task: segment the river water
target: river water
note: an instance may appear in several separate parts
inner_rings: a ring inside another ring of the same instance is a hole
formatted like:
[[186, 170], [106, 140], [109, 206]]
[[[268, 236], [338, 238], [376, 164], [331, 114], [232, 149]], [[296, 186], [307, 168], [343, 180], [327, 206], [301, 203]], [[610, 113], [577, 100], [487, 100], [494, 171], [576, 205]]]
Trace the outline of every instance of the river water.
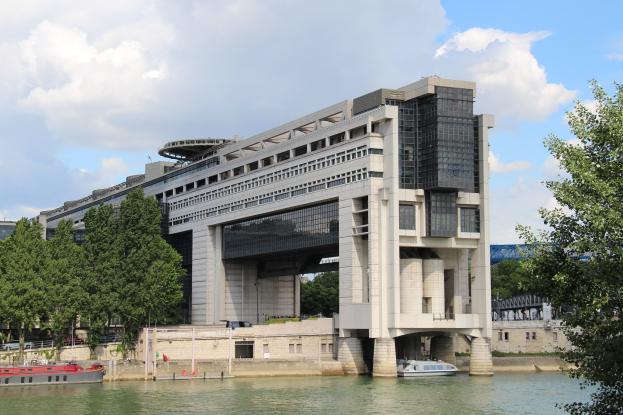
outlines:
[[470, 377], [463, 374], [451, 377], [412, 379], [374, 379], [365, 377], [240, 378], [236, 379], [214, 380], [139, 382], [120, 382], [90, 385], [67, 385], [0, 388], [0, 414], [18, 415], [23, 414], [243, 414], [400, 414], [553, 414], [562, 412], [555, 407], [555, 403], [588, 399], [589, 391], [581, 390], [578, 382], [560, 374], [497, 374], [492, 378]]

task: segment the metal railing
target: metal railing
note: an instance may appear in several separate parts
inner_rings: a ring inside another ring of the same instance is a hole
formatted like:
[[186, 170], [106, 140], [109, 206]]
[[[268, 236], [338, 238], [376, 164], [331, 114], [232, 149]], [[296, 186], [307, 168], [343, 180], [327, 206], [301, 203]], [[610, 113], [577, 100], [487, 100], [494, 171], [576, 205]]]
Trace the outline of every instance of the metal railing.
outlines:
[[[32, 350], [55, 348], [55, 342], [52, 340], [42, 340], [38, 341], [24, 341], [24, 351]], [[11, 342], [9, 343], [4, 343], [0, 344], [0, 352], [10, 352], [19, 351], [19, 342]], [[120, 342], [122, 337], [118, 334], [112, 334], [101, 337], [100, 344], [104, 344]], [[65, 339], [63, 342], [63, 347], [78, 346], [84, 345], [85, 341], [79, 338], [72, 339]]]
[[455, 319], [455, 317], [454, 313], [433, 313], [433, 321], [453, 320]]

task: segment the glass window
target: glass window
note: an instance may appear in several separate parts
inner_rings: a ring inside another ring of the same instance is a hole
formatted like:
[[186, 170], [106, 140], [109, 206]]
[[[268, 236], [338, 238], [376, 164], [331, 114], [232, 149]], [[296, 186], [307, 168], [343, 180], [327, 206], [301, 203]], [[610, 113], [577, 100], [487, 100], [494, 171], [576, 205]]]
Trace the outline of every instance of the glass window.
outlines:
[[462, 207], [461, 210], [461, 232], [480, 232], [480, 227], [479, 208], [472, 208]]
[[407, 230], [416, 230], [415, 215], [415, 206], [410, 204], [399, 204], [399, 228]]
[[435, 237], [449, 237], [456, 236], [457, 226], [457, 218], [456, 193], [452, 192], [435, 192], [431, 191], [426, 194], [427, 214], [428, 236]]
[[338, 206], [337, 201], [325, 204], [317, 205], [242, 221], [226, 225], [223, 230], [223, 244], [224, 258], [229, 259], [309, 248], [334, 246], [338, 244]]

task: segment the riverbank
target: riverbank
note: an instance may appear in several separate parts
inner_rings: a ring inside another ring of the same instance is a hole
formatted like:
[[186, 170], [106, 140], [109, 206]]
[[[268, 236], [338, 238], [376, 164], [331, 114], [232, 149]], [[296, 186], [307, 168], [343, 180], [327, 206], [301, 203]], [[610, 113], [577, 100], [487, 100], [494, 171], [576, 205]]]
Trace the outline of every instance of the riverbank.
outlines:
[[[344, 376], [340, 362], [333, 360], [318, 361], [306, 360], [280, 360], [234, 359], [232, 363], [230, 372], [227, 360], [199, 361], [195, 363], [194, 373], [191, 361], [180, 361], [159, 363], [155, 375], [151, 371], [146, 374], [144, 364], [140, 362], [126, 362], [120, 361], [107, 363], [107, 372], [104, 381], [120, 381], [166, 379], [185, 379], [191, 377], [203, 379], [208, 379], [232, 376], [237, 377], [271, 377], [324, 376]], [[493, 364], [494, 373], [530, 373], [547, 372], [551, 373], [564, 371], [568, 369], [568, 365], [558, 357], [518, 356], [516, 357], [493, 357]], [[457, 357], [457, 365], [459, 372], [469, 373], [469, 357]], [[92, 363], [85, 360], [84, 365]]]
[[[569, 364], [565, 362], [557, 356], [506, 356], [504, 357], [493, 357], [493, 373], [520, 372], [526, 373], [535, 372], [559, 372], [569, 370]], [[457, 368], [462, 372], [469, 372], [469, 357], [457, 357]]]

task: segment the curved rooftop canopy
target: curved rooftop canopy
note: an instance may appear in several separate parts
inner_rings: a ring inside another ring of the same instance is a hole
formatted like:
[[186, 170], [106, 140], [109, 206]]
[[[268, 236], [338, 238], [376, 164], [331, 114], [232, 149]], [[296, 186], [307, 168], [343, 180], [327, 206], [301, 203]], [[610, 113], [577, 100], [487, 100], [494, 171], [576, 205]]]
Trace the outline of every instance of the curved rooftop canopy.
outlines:
[[208, 152], [213, 151], [233, 141], [232, 140], [219, 138], [203, 138], [199, 139], [186, 139], [167, 142], [158, 152], [160, 156], [173, 159], [187, 161], [193, 160], [202, 155]]

